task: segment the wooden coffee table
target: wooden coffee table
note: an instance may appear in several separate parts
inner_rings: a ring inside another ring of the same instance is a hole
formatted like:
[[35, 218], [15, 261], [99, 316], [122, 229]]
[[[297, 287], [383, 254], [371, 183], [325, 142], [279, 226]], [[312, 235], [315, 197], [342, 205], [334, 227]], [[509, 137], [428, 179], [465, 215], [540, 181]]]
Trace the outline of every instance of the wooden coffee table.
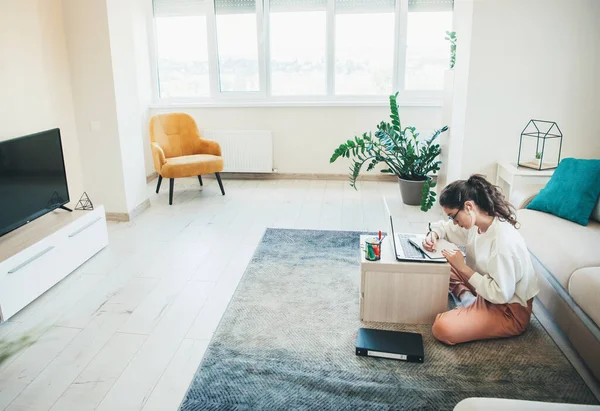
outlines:
[[366, 261], [363, 248], [365, 239], [372, 236], [363, 235], [361, 239], [360, 317], [362, 321], [414, 324], [432, 324], [437, 314], [447, 310], [450, 265], [446, 263], [424, 263], [402, 262], [396, 260], [392, 240], [388, 235], [383, 241], [380, 261]]

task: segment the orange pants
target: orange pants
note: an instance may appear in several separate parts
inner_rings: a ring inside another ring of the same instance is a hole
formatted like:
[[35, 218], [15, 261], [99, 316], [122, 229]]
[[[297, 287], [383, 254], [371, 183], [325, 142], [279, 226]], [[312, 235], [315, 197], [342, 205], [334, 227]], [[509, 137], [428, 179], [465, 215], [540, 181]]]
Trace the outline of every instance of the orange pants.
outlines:
[[468, 307], [460, 307], [437, 315], [432, 328], [432, 332], [435, 338], [442, 342], [450, 345], [477, 340], [508, 337], [519, 335], [524, 332], [530, 321], [533, 299], [529, 299], [527, 308], [518, 303], [502, 304], [492, 304], [477, 294], [475, 290], [469, 282], [467, 277], [452, 269], [450, 280], [450, 291], [458, 298], [463, 291], [468, 290], [477, 297], [476, 301]]

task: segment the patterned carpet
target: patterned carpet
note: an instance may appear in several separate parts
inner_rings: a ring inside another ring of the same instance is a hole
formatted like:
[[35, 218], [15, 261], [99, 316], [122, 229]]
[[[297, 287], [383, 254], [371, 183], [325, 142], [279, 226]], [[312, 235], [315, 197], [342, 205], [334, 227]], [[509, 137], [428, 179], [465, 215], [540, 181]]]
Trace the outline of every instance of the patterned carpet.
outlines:
[[[445, 346], [433, 339], [429, 326], [391, 326], [387, 324], [361, 323], [359, 319], [359, 232], [267, 229], [214, 336], [181, 406], [181, 410], [342, 410], [451, 410], [461, 400], [468, 397], [498, 397], [556, 402], [596, 404], [595, 398], [579, 376], [535, 318], [522, 336], [509, 339], [470, 343], [452, 347]], [[354, 355], [357, 330], [360, 326], [422, 332], [425, 346], [425, 364], [418, 364], [362, 357]]]

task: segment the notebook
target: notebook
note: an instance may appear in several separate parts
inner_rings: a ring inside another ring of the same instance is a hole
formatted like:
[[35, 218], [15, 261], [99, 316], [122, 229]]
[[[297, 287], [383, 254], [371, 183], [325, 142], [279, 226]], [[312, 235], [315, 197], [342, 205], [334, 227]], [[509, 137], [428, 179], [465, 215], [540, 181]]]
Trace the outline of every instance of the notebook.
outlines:
[[439, 239], [437, 243], [435, 251], [428, 251], [424, 249], [422, 245], [425, 235], [419, 235], [418, 234], [410, 238], [409, 241], [423, 251], [429, 258], [434, 259], [446, 259], [442, 254], [442, 250], [446, 249], [450, 251], [453, 250], [460, 250], [464, 257], [465, 253], [464, 247], [459, 247], [453, 243], [448, 241], [444, 239]]

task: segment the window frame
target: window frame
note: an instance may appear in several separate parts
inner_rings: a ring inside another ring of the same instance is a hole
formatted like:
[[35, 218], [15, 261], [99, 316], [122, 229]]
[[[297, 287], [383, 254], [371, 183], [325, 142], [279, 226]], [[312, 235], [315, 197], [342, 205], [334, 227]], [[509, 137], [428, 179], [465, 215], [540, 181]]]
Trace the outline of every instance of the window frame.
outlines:
[[[268, 1], [256, 0], [257, 35], [260, 91], [256, 92], [221, 92], [219, 86], [218, 49], [214, 0], [205, 0], [207, 29], [209, 68], [209, 97], [179, 98], [161, 98], [158, 68], [158, 44], [156, 24], [153, 9], [153, 0], [147, 0], [148, 38], [152, 88], [152, 102], [149, 108], [158, 108], [247, 107], [283, 107], [366, 106], [389, 106], [389, 95], [335, 95], [335, 0], [327, 0], [326, 15], [326, 67], [327, 95], [271, 96], [270, 42], [269, 31], [270, 6]], [[399, 90], [398, 104], [402, 106], [442, 107], [444, 90], [404, 90], [407, 36], [408, 0], [396, 0], [394, 15], [395, 24], [393, 82], [393, 93]]]

